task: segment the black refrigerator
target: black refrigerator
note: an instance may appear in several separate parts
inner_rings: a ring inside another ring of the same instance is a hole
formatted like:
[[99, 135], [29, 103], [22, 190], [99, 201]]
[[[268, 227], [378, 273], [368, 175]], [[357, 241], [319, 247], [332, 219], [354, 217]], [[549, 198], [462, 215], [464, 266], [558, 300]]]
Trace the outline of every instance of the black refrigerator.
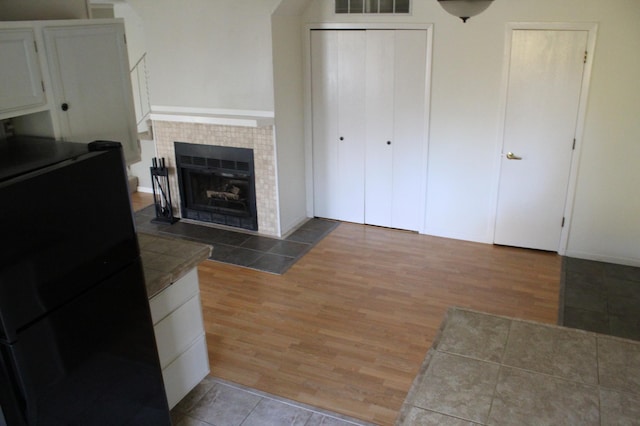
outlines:
[[171, 425], [154, 336], [127, 184], [126, 170], [121, 149], [117, 143], [100, 141], [87, 145], [32, 138], [0, 139], [0, 425]]

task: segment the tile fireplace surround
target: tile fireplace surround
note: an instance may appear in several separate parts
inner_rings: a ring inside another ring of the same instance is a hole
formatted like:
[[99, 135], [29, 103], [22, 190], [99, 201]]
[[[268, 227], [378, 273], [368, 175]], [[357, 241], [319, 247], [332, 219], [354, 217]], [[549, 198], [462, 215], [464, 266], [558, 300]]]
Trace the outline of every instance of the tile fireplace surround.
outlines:
[[279, 237], [280, 233], [278, 213], [278, 202], [276, 188], [276, 169], [275, 144], [272, 125], [253, 127], [200, 123], [153, 120], [153, 129], [158, 157], [166, 159], [170, 174], [169, 178], [172, 201], [175, 216], [180, 217], [180, 194], [177, 181], [174, 142], [181, 142], [197, 144], [212, 145], [254, 149], [254, 155], [256, 203], [258, 218], [258, 233], [273, 236]]

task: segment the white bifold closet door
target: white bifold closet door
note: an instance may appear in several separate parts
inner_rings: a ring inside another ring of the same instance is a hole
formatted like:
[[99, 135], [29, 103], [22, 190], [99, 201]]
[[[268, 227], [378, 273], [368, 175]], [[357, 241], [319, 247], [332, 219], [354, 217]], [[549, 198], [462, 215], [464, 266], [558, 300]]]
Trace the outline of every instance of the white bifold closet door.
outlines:
[[364, 105], [365, 93], [366, 35], [365, 31], [311, 31], [313, 133], [314, 183], [314, 206], [315, 216], [359, 223], [364, 223], [364, 184], [365, 162], [364, 153], [366, 130], [366, 119]]
[[324, 30], [312, 32], [312, 69], [314, 188], [315, 216], [410, 230], [420, 230], [424, 215], [426, 116], [425, 97], [427, 42], [427, 30]]

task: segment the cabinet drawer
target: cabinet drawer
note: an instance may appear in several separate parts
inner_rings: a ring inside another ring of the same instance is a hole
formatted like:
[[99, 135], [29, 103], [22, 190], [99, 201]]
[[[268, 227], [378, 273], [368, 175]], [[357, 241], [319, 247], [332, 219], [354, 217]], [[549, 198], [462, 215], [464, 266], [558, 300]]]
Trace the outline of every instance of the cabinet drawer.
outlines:
[[199, 292], [197, 268], [193, 268], [191, 271], [157, 295], [150, 299], [150, 305], [153, 322], [155, 325], [161, 320], [179, 307]]
[[199, 296], [196, 295], [189, 300], [176, 310], [156, 324], [154, 328], [160, 363], [163, 368], [177, 357], [199, 337], [204, 335], [203, 323]]
[[167, 397], [170, 410], [210, 372], [205, 338], [204, 334], [194, 342], [184, 353], [165, 368], [162, 373]]

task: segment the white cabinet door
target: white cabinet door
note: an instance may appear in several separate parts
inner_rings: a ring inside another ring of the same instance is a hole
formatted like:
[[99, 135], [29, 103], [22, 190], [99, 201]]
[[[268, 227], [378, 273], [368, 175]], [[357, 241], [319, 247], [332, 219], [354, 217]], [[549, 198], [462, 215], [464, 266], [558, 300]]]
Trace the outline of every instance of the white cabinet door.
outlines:
[[47, 54], [54, 90], [55, 104], [54, 113], [60, 123], [61, 137], [65, 140], [79, 142], [89, 142], [100, 139], [122, 142], [127, 163], [131, 163], [140, 160], [140, 151], [137, 139], [137, 134], [124, 32], [124, 26], [120, 23], [109, 24], [45, 28], [44, 32]]
[[38, 106], [45, 104], [45, 95], [43, 90], [41, 73], [36, 50], [34, 34], [33, 29], [5, 29], [0, 31], [0, 117], [12, 115], [7, 113]]
[[364, 103], [365, 97], [365, 64], [366, 36], [365, 31], [311, 31], [312, 41], [312, 83], [314, 208], [316, 216], [360, 223], [364, 222], [364, 148], [366, 128]]

